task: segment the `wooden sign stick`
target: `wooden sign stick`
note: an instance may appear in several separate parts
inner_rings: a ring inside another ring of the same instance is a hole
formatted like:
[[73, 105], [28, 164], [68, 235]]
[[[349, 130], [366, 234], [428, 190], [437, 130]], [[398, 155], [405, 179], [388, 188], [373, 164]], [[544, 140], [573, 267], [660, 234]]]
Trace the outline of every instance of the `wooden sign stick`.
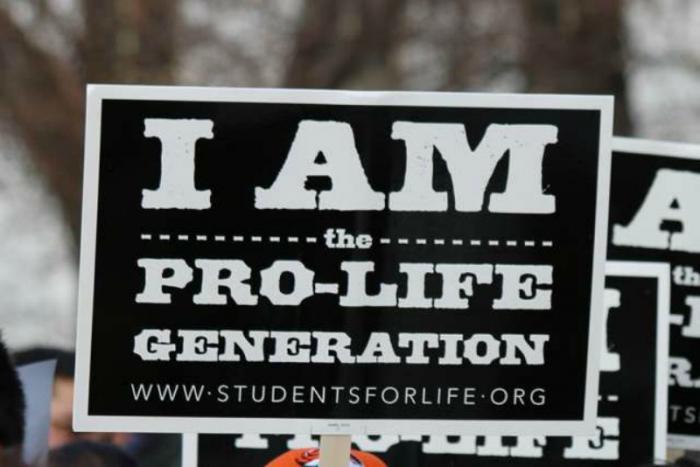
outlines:
[[322, 435], [320, 441], [320, 467], [348, 467], [351, 448], [351, 435]]

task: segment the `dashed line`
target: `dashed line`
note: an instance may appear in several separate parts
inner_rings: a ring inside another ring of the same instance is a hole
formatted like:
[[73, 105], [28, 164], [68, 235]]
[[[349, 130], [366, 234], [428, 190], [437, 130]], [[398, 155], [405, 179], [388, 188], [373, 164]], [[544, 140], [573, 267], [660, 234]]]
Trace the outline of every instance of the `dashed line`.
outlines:
[[[378, 245], [389, 245], [395, 242], [400, 245], [427, 245], [431, 244], [439, 246], [451, 245], [456, 246], [462, 246], [466, 244], [473, 247], [487, 246], [492, 247], [504, 246], [509, 247], [516, 247], [521, 246], [531, 248], [539, 246], [546, 248], [554, 247], [554, 240], [544, 240], [540, 241], [530, 240], [471, 239], [467, 240], [456, 238], [449, 239], [441, 238], [426, 238], [422, 237], [411, 239], [404, 237], [396, 238], [378, 237]], [[160, 234], [140, 233], [140, 239], [146, 241], [152, 240], [169, 241], [173, 240], [184, 241], [195, 240], [199, 242], [210, 241], [225, 242], [227, 235], [209, 235], [199, 234], [195, 235], [181, 234]], [[318, 236], [308, 236], [304, 237], [292, 236], [283, 237], [278, 235], [265, 236], [259, 235], [252, 235], [248, 237], [241, 235], [230, 236], [234, 242], [245, 242], [247, 238], [250, 242], [259, 243], [265, 242], [274, 243], [280, 243], [285, 240], [289, 243], [297, 243], [304, 242], [310, 244], [318, 244]]]
[[608, 401], [611, 402], [615, 402], [619, 401], [619, 396], [617, 395], [608, 395], [607, 398]]
[[315, 293], [323, 293], [338, 294], [339, 290], [339, 285], [336, 283], [316, 283], [314, 286]]

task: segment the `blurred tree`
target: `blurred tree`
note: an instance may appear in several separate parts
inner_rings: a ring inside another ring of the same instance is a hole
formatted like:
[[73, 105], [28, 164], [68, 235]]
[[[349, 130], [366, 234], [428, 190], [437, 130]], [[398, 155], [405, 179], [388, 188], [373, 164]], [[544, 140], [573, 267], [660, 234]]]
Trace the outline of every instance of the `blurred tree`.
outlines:
[[627, 105], [626, 66], [623, 19], [624, 0], [525, 0], [520, 3], [522, 10], [522, 36], [521, 66], [525, 76], [527, 90], [534, 92], [585, 93], [614, 94], [616, 99], [614, 130], [616, 135], [631, 135], [632, 125]]
[[285, 85], [295, 87], [338, 88], [387, 88], [396, 87], [400, 80], [396, 64], [396, 53], [403, 39], [402, 32], [405, 13], [409, 0], [358, 0], [354, 1], [340, 0], [325, 0], [322, 4], [312, 1], [306, 1], [303, 6], [295, 35], [292, 39], [294, 43], [285, 78]]
[[[61, 2], [0, 0], [0, 116], [13, 123], [29, 154], [60, 201], [70, 231], [78, 238], [80, 213], [84, 86], [86, 82], [161, 84], [177, 83], [335, 88], [561, 92], [570, 93], [614, 93], [616, 97], [615, 129], [618, 134], [630, 134], [631, 126], [626, 100], [623, 0], [525, 0], [515, 3], [510, 0], [307, 0], [295, 1], [217, 0], [71, 0], [78, 12], [60, 14], [54, 10]], [[26, 21], [26, 8], [34, 8], [37, 21]]]
[[512, 14], [512, 3], [508, 0], [360, 0], [353, 1], [327, 0], [321, 3], [307, 0], [303, 3], [290, 39], [293, 44], [285, 69], [284, 84], [295, 87], [386, 89], [422, 89], [459, 90], [488, 88], [493, 80], [505, 72], [511, 72], [514, 66], [512, 41], [516, 22]]
[[[83, 0], [81, 13], [84, 25], [76, 31], [69, 31], [64, 37], [73, 53], [60, 54], [34, 40], [32, 29], [35, 25], [21, 25], [12, 14], [8, 6], [0, 4], [0, 81], [0, 103], [16, 131], [21, 136], [27, 151], [59, 200], [68, 226], [76, 242], [79, 236], [80, 221], [84, 92], [85, 82], [152, 83], [165, 84], [173, 82], [176, 59], [178, 5], [176, 0]], [[46, 3], [39, 2], [40, 10], [37, 15], [50, 16], [49, 21], [61, 28], [62, 18], [54, 14]]]
[[35, 45], [27, 35], [12, 19], [6, 10], [0, 8], [0, 70], [0, 101], [15, 130], [21, 137], [27, 150], [59, 199], [69, 226], [76, 239], [79, 226], [81, 155], [82, 141], [82, 94], [81, 81], [71, 66]]
[[87, 82], [102, 83], [116, 82], [120, 83], [163, 84], [172, 83], [175, 77], [177, 36], [179, 19], [177, 2], [172, 0], [150, 0], [146, 1], [134, 0], [83, 0], [83, 8], [85, 20], [85, 32], [82, 42], [85, 76]]

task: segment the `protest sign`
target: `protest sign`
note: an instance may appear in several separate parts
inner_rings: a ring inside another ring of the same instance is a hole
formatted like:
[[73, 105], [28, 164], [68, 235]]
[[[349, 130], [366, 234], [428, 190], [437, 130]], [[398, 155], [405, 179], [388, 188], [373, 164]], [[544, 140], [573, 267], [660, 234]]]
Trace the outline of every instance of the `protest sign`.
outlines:
[[671, 263], [671, 316], [669, 387], [669, 443], [672, 447], [700, 449], [700, 373], [700, 271], [700, 146], [615, 137], [611, 181], [610, 231], [608, 252], [610, 259], [648, 261], [663, 261]]
[[[654, 460], [664, 459], [666, 448], [667, 369], [668, 359], [668, 308], [670, 297], [669, 266], [662, 263], [608, 262], [607, 269], [605, 300], [606, 319], [601, 368], [599, 407], [596, 435], [575, 440], [569, 437], [520, 436], [516, 437], [450, 436], [439, 435], [423, 436], [353, 436], [356, 448], [376, 455], [390, 466], [425, 466], [464, 465], [480, 467], [498, 467], [507, 457], [509, 465], [528, 467], [560, 465], [572, 467], [596, 465], [613, 467], [651, 465]], [[308, 435], [282, 436], [246, 434], [242, 435], [186, 435], [183, 442], [184, 467], [222, 467], [234, 464], [238, 465], [261, 466], [288, 450], [316, 448], [319, 440]]]
[[101, 86], [89, 87], [78, 337], [76, 427], [89, 430], [240, 432], [386, 433], [589, 434], [595, 423], [606, 233], [612, 98], [607, 97], [179, 88]]

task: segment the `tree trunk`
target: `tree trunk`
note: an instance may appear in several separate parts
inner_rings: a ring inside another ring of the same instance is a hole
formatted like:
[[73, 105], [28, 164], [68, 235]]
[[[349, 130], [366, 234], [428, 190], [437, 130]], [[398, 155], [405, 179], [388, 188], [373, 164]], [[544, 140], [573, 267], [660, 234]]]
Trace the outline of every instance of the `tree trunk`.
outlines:
[[628, 110], [625, 74], [625, 61], [623, 17], [623, 0], [524, 0], [521, 4], [523, 11], [523, 34], [521, 63], [527, 82], [527, 90], [533, 92], [582, 93], [615, 94], [615, 117], [614, 126], [615, 134], [628, 135], [632, 132], [632, 124]]
[[398, 73], [395, 66], [395, 52], [400, 40], [404, 12], [408, 2], [404, 0], [327, 0], [320, 2], [307, 0], [303, 6], [300, 22], [295, 33], [295, 43], [284, 81], [287, 86], [329, 88], [347, 87], [354, 88], [394, 88], [400, 86]]

